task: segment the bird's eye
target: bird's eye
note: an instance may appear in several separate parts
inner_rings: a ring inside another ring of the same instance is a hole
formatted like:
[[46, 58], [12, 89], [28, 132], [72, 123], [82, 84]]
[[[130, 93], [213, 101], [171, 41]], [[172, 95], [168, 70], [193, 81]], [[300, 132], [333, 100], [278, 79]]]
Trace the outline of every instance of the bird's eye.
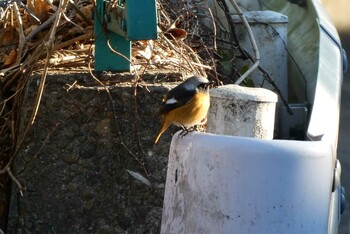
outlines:
[[211, 83], [202, 83], [197, 87], [200, 89], [208, 89], [206, 88], [210, 87]]
[[202, 83], [197, 87], [202, 88], [206, 88], [207, 84], [206, 83]]

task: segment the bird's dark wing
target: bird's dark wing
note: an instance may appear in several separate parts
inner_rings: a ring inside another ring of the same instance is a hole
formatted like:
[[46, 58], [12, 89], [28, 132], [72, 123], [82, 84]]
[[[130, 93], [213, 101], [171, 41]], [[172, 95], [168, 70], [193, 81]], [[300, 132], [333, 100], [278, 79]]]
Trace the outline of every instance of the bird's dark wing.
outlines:
[[169, 91], [162, 104], [160, 108], [158, 113], [161, 115], [162, 114], [170, 112], [172, 110], [184, 105], [190, 101], [192, 99], [196, 92], [195, 90], [191, 91], [185, 89], [181, 89], [175, 90], [177, 87], [170, 91]]

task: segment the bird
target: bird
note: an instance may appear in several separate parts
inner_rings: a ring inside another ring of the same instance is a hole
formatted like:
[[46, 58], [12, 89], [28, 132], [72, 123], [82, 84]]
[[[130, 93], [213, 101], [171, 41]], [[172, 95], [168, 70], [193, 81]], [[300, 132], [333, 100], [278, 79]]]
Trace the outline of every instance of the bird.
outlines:
[[182, 127], [186, 134], [192, 129], [193, 131], [195, 125], [203, 124], [203, 120], [206, 120], [207, 113], [209, 108], [210, 104], [209, 88], [213, 83], [206, 78], [197, 76], [192, 76], [184, 81], [174, 88], [169, 91], [164, 98], [159, 109], [158, 114], [162, 116], [162, 120], [160, 129], [154, 143], [155, 146], [157, 144], [161, 136], [168, 128], [172, 124]]

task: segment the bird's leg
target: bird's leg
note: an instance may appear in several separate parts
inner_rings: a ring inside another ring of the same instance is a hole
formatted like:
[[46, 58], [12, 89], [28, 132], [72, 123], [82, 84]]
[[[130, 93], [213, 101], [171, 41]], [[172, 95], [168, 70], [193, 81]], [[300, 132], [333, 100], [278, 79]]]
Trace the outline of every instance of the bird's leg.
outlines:
[[181, 123], [182, 129], [182, 130], [179, 135], [179, 137], [183, 138], [184, 136], [188, 134], [189, 130], [189, 129], [182, 124]]
[[194, 127], [196, 126], [192, 126], [188, 128], [183, 125], [182, 126], [182, 130], [179, 135], [179, 137], [183, 138], [185, 136], [190, 132], [198, 130]]

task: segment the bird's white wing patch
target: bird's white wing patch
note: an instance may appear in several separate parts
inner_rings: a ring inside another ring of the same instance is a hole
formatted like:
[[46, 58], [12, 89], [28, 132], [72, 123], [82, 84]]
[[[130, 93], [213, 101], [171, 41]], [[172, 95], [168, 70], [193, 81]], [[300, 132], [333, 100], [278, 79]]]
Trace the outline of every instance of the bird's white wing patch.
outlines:
[[170, 98], [172, 99], [168, 99], [166, 102], [166, 104], [173, 104], [179, 102], [174, 98]]

